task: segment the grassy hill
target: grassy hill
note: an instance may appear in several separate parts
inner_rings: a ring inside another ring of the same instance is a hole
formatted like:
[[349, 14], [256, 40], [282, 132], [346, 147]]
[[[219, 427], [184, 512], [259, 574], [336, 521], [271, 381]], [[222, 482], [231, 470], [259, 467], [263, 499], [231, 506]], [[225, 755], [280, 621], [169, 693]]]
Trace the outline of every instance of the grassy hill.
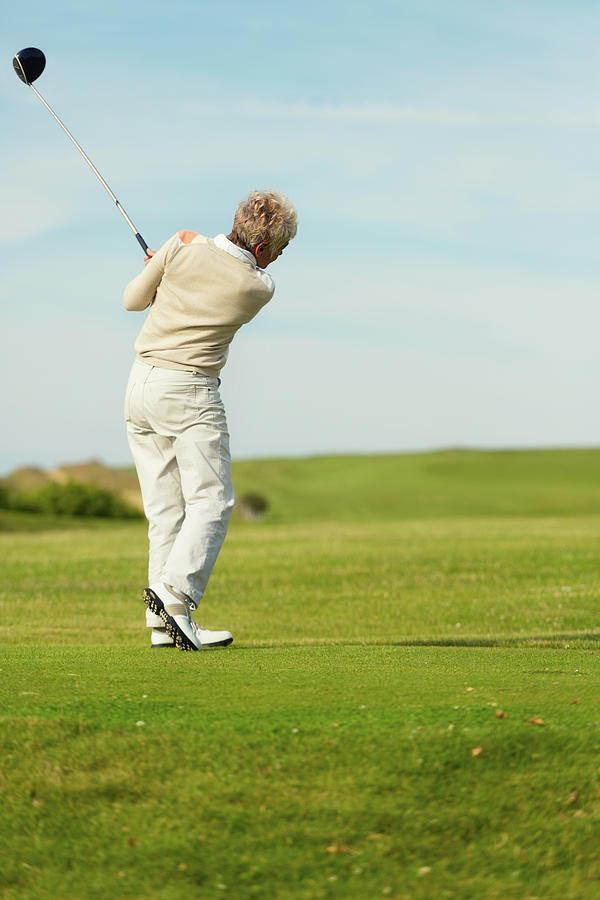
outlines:
[[[327, 521], [400, 520], [479, 516], [546, 516], [592, 514], [600, 512], [600, 449], [471, 451], [453, 450], [415, 454], [368, 455], [239, 461], [233, 464], [233, 478], [238, 503], [236, 516], [240, 517], [245, 496], [253, 494], [264, 497], [268, 504], [264, 520], [268, 523]], [[28, 490], [48, 480], [62, 482], [71, 479], [113, 491], [128, 503], [139, 507], [141, 503], [135, 470], [131, 467], [111, 468], [94, 462], [62, 467], [51, 472], [36, 470], [17, 470], [3, 482], [13, 489]], [[9, 514], [1, 512], [6, 527]]]
[[498, 451], [493, 452], [452, 450], [432, 453], [367, 456], [338, 456], [297, 459], [246, 461], [234, 464], [234, 484], [238, 497], [249, 491], [261, 493], [270, 501], [266, 520], [276, 522], [324, 520], [401, 519], [504, 515], [544, 516], [600, 512], [600, 449], [576, 450]]

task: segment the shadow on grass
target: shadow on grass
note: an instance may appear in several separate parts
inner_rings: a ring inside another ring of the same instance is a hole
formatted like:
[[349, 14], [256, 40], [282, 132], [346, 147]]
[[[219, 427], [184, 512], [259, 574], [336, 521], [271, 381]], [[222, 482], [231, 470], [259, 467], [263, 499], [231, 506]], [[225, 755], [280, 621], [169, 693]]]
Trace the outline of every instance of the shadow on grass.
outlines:
[[299, 648], [311, 648], [331, 646], [400, 647], [422, 647], [525, 648], [596, 649], [594, 645], [600, 644], [600, 632], [579, 632], [577, 633], [557, 633], [545, 635], [494, 637], [477, 637], [408, 638], [397, 640], [375, 639], [371, 640], [359, 639], [329, 639], [298, 641], [278, 641], [236, 645], [235, 650]]
[[460, 647], [529, 647], [533, 646], [565, 648], [565, 644], [596, 643], [600, 642], [600, 633], [585, 633], [577, 633], [508, 637], [486, 638], [481, 637], [463, 638], [452, 637], [436, 639], [409, 639], [392, 642], [394, 646], [437, 646]]

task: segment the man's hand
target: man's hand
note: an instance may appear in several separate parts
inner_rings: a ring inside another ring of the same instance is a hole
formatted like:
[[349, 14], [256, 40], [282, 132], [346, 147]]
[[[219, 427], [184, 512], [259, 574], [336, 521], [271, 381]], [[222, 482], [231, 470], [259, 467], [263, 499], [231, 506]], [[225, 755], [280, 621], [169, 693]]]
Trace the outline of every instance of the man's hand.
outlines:
[[147, 250], [147, 254], [144, 260], [144, 264], [147, 265], [156, 252], [148, 248]]

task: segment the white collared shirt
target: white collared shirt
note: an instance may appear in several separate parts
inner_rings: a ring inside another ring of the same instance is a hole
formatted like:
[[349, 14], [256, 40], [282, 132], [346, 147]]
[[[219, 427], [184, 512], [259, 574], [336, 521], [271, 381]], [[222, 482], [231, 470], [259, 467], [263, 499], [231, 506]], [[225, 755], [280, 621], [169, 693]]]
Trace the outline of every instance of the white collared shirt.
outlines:
[[219, 234], [213, 239], [216, 246], [235, 257], [241, 259], [251, 262], [255, 269], [258, 276], [269, 290], [274, 291], [274, 282], [270, 274], [258, 266], [254, 255], [250, 252], [238, 246], [232, 242], [223, 234]]

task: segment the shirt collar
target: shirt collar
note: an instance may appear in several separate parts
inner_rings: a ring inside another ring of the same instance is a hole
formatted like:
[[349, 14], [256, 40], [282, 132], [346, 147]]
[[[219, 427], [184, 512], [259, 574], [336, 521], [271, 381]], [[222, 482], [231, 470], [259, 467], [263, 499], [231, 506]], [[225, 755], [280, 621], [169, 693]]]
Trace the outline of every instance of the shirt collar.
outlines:
[[223, 234], [219, 234], [214, 238], [214, 242], [217, 247], [227, 252], [236, 258], [249, 261], [256, 268], [258, 268], [256, 260], [252, 253], [238, 246], [231, 241]]

